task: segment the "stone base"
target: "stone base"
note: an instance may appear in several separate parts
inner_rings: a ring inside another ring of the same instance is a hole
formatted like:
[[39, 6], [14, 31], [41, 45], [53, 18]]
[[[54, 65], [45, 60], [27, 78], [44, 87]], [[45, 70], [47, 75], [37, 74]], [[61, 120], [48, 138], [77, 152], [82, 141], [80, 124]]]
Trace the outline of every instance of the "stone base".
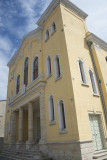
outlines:
[[25, 143], [23, 142], [16, 142], [16, 149], [21, 149], [23, 144]]
[[[82, 142], [76, 141], [73, 141], [69, 142], [57, 142], [49, 143], [46, 145], [41, 144], [39, 145], [43, 147], [40, 147], [42, 152], [46, 155], [48, 154], [48, 156], [54, 160], [92, 160], [92, 159], [94, 152], [92, 141]], [[43, 152], [46, 150], [48, 152]]]
[[26, 141], [26, 149], [28, 150], [36, 143], [34, 141]]

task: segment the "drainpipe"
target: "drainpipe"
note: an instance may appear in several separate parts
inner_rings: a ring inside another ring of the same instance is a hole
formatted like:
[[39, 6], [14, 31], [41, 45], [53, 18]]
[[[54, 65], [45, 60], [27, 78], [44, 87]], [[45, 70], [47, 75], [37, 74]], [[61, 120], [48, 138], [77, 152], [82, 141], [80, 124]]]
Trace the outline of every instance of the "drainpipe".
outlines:
[[[94, 69], [95, 70], [95, 74], [96, 74], [97, 82], [98, 82], [99, 90], [100, 91], [101, 99], [103, 106], [106, 122], [107, 122], [107, 110], [106, 110], [106, 105], [105, 105], [104, 96], [103, 95], [102, 87], [101, 87], [101, 80], [99, 79], [99, 76], [97, 71], [96, 64], [95, 64], [95, 60], [94, 59], [93, 53], [91, 48], [92, 42], [87, 42], [89, 48], [90, 54], [91, 55], [92, 63], [93, 63]], [[106, 123], [107, 124], [107, 123]]]

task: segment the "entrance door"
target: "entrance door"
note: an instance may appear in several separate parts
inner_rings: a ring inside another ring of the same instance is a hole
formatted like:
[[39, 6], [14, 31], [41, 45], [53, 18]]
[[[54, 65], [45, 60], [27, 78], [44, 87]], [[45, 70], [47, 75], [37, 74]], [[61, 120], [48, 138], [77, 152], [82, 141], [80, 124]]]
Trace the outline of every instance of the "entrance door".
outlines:
[[99, 117], [100, 119], [100, 117], [96, 115], [91, 115], [89, 116], [91, 129], [93, 141], [94, 146], [94, 150], [97, 151], [103, 149], [103, 145], [102, 140], [101, 131], [100, 122], [99, 124], [100, 120]]

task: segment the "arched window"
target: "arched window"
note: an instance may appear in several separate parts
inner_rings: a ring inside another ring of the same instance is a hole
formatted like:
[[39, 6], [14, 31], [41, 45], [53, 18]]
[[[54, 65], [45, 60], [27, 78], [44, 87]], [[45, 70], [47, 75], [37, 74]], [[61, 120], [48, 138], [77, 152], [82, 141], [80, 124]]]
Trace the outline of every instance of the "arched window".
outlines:
[[49, 55], [47, 58], [47, 64], [46, 62], [47, 68], [47, 77], [49, 77], [50, 76], [52, 71], [51, 68], [51, 57]]
[[49, 37], [49, 30], [47, 29], [45, 33], [45, 39], [46, 41]]
[[79, 68], [82, 82], [85, 84], [87, 84], [87, 79], [85, 70], [84, 63], [82, 60], [78, 59]]
[[58, 55], [56, 55], [55, 58], [55, 77], [58, 78], [61, 76], [61, 69], [60, 64], [60, 60]]
[[89, 70], [89, 73], [92, 86], [93, 92], [94, 94], [98, 94], [98, 91], [96, 83], [94, 74], [92, 70]]
[[20, 75], [17, 76], [16, 89], [16, 94], [18, 94], [20, 89]]
[[64, 103], [61, 99], [58, 104], [59, 106], [58, 105], [59, 115], [59, 126], [61, 130], [67, 129], [66, 128], [66, 123], [65, 112]]
[[55, 119], [54, 104], [54, 100], [52, 95], [50, 96], [49, 97], [49, 118], [50, 122], [53, 122]]
[[26, 87], [28, 83], [28, 56], [25, 60], [24, 67], [24, 83]]
[[35, 80], [38, 76], [38, 58], [37, 56], [34, 60], [33, 65], [33, 80]]
[[56, 29], [56, 23], [54, 21], [51, 26], [51, 32], [54, 33]]

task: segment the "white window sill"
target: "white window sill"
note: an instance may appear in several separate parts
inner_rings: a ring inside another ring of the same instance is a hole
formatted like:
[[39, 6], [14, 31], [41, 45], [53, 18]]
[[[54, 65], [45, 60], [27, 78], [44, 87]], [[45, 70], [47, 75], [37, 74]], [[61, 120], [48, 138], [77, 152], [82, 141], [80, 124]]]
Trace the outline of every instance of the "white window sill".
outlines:
[[97, 97], [101, 97], [99, 96], [101, 95], [93, 93], [93, 96]]
[[47, 42], [49, 38], [49, 36], [46, 40], [45, 38], [45, 42]]
[[81, 82], [82, 85], [88, 87], [89, 87], [89, 85], [85, 83]]
[[51, 74], [47, 76], [47, 79], [51, 77], [53, 75]]
[[51, 34], [51, 36], [56, 32], [56, 28]]
[[56, 81], [62, 78], [61, 74], [59, 78], [58, 76], [55, 80]]
[[67, 130], [65, 129], [61, 130], [58, 132], [61, 134], [67, 133]]
[[56, 122], [54, 119], [54, 121], [50, 121], [49, 124], [49, 125], [53, 125], [57, 123]]

